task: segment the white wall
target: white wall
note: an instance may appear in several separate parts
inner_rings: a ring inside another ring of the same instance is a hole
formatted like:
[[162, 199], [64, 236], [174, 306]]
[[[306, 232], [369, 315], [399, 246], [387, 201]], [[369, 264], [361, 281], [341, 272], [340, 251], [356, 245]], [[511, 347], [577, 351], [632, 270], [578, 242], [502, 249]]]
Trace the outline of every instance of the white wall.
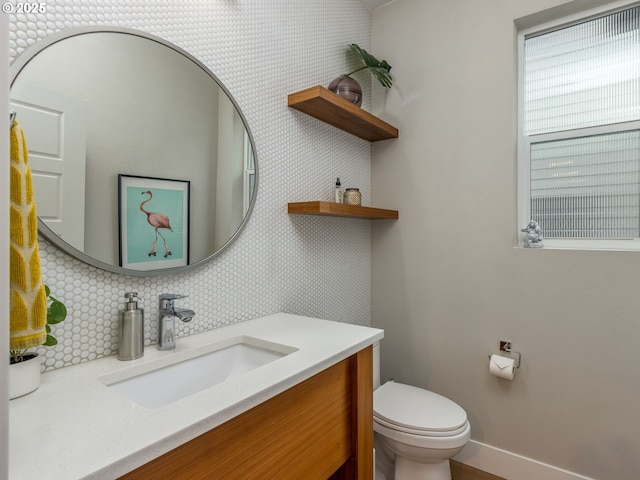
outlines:
[[[0, 368], [0, 480], [8, 480], [8, 364], [6, 361]], [[0, 175], [0, 192], [4, 192], [0, 197], [0, 232], [8, 232], [0, 236], [0, 264], [8, 266], [9, 258], [9, 161], [3, 165]], [[3, 268], [0, 277], [0, 345], [4, 345], [8, 350], [9, 340], [9, 273], [8, 268]], [[7, 112], [9, 108], [7, 93], [8, 89], [8, 66], [5, 62], [0, 69], [0, 90], [4, 93], [0, 94], [0, 111]], [[8, 158], [9, 145], [8, 140], [8, 115], [0, 116], [0, 146], [3, 158]], [[8, 17], [0, 14], [0, 52], [8, 52]]]
[[[395, 81], [392, 91], [376, 95], [375, 110], [401, 130], [399, 140], [373, 146], [373, 204], [400, 210], [400, 219], [393, 225], [375, 223], [373, 229], [372, 325], [386, 329], [382, 352], [382, 375], [443, 393], [465, 407], [472, 425], [472, 440], [601, 480], [637, 479], [640, 468], [640, 386], [638, 382], [640, 326], [640, 256], [636, 253], [515, 249], [516, 216], [515, 165], [516, 129], [516, 31], [513, 20], [566, 2], [561, 0], [495, 1], [456, 0], [399, 0], [373, 11], [373, 51], [390, 62]], [[511, 339], [515, 350], [522, 351], [522, 365], [512, 383], [489, 376], [487, 355], [496, 350], [499, 338]], [[561, 5], [568, 10], [598, 2], [582, 1]], [[506, 477], [514, 480], [552, 477], [516, 474]]]

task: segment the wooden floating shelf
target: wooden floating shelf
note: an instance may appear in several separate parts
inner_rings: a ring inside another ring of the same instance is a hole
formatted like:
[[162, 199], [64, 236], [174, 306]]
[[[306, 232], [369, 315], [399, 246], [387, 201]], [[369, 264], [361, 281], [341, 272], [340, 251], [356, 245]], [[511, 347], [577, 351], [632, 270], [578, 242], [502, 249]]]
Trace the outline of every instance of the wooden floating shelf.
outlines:
[[323, 201], [310, 201], [306, 202], [288, 203], [288, 214], [294, 214], [332, 216], [357, 218], [370, 219], [398, 219], [398, 211], [370, 207], [349, 205]]
[[398, 137], [398, 129], [336, 94], [319, 85], [288, 95], [288, 106], [303, 112], [335, 127], [369, 141], [374, 142]]

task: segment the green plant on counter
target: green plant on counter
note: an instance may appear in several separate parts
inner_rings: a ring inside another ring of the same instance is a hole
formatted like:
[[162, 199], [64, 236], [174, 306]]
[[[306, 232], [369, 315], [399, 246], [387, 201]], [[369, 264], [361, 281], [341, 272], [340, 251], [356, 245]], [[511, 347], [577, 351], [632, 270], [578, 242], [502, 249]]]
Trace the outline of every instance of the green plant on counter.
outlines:
[[353, 53], [355, 54], [364, 61], [365, 65], [346, 75], [349, 76], [361, 70], [368, 69], [381, 85], [387, 88], [390, 88], [392, 84], [392, 78], [390, 75], [390, 71], [392, 67], [388, 64], [386, 60], [379, 60], [356, 44], [351, 44], [350, 47]]
[[[66, 306], [59, 300], [52, 296], [51, 296], [49, 287], [45, 284], [45, 292], [47, 300], [46, 339], [42, 346], [53, 346], [58, 343], [57, 339], [51, 334], [51, 326], [60, 323], [65, 320], [67, 313]], [[18, 363], [26, 360], [28, 349], [22, 350], [10, 350], [10, 363]]]

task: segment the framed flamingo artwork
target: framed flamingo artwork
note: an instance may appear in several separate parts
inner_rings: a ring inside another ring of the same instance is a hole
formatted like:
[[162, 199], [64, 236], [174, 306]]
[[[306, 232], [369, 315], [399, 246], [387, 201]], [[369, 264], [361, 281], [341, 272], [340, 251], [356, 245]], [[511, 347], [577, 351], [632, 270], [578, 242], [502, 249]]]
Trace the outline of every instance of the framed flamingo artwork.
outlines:
[[190, 202], [190, 182], [186, 180], [167, 179], [118, 174], [119, 224], [119, 252], [120, 266], [135, 270], [148, 271], [189, 265], [189, 224]]

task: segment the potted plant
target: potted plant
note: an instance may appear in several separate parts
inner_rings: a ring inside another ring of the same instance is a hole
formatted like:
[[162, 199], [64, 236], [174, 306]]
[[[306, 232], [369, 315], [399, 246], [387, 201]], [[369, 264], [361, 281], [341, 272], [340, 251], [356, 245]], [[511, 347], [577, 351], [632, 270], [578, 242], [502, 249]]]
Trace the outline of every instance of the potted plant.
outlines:
[[333, 92], [360, 106], [362, 102], [362, 90], [358, 82], [350, 76], [359, 71], [366, 69], [370, 71], [383, 87], [390, 88], [392, 84], [392, 79], [390, 75], [391, 66], [384, 60], [381, 61], [356, 44], [351, 44], [349, 47], [354, 54], [365, 63], [364, 65], [354, 70], [348, 74], [344, 74], [335, 79], [329, 84], [328, 89]]
[[[27, 394], [37, 389], [40, 384], [40, 357], [37, 352], [31, 352], [28, 350], [10, 350], [9, 385], [9, 395], [10, 399], [16, 398]], [[42, 346], [52, 346], [58, 344], [57, 340], [51, 333], [51, 326], [60, 323], [66, 318], [67, 310], [64, 304], [59, 300], [51, 296], [49, 287], [45, 284], [45, 291], [47, 302], [46, 334], [46, 339]]]

